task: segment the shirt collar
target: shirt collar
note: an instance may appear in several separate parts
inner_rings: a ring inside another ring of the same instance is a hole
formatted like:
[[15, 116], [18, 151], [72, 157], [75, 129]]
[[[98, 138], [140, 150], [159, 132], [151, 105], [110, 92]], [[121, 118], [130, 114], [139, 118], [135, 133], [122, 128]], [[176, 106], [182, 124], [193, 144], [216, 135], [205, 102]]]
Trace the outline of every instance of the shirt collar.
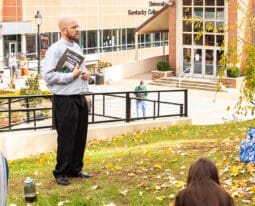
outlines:
[[74, 45], [74, 42], [70, 42], [61, 37], [61, 41], [68, 46], [71, 47]]

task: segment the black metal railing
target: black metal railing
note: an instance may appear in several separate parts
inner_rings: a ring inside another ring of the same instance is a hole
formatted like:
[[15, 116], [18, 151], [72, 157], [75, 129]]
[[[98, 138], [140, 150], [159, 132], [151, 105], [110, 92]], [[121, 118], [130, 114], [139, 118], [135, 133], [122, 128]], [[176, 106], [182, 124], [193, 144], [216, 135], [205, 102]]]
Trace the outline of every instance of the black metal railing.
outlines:
[[[106, 123], [121, 121], [128, 122], [143, 119], [153, 119], [165, 117], [176, 117], [174, 116], [184, 117], [188, 117], [188, 93], [186, 89], [179, 90], [164, 90], [148, 91], [148, 97], [145, 101], [146, 105], [146, 117], [137, 117], [136, 110], [136, 98], [133, 91], [117, 92], [90, 93], [86, 95], [89, 102], [90, 109], [89, 116], [89, 124]], [[53, 114], [52, 109], [52, 95], [27, 95], [23, 96], [0, 96], [0, 132], [9, 131], [32, 130], [47, 128], [54, 128]]]

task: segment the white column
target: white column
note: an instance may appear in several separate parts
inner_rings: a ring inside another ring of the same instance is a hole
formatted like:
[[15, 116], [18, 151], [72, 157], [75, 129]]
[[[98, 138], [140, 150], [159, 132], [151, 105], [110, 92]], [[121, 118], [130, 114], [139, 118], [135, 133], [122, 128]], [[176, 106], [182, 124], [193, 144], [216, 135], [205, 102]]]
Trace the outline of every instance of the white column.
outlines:
[[138, 61], [138, 34], [139, 33], [135, 32], [135, 61]]
[[21, 53], [26, 54], [26, 38], [25, 34], [22, 34], [21, 37]]

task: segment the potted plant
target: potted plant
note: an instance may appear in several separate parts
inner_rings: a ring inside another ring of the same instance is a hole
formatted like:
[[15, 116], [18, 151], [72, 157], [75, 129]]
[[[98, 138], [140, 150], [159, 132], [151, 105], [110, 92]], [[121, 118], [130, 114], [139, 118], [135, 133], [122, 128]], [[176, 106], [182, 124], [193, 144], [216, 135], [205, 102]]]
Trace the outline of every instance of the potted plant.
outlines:
[[233, 67], [228, 67], [227, 70], [227, 77], [235, 78], [240, 77], [241, 72], [240, 71], [239, 67], [235, 66], [231, 66]]
[[170, 66], [169, 62], [165, 61], [159, 61], [157, 64], [157, 69], [156, 71], [152, 71], [152, 80], [159, 79], [163, 77], [166, 77], [173, 76], [174, 72], [173, 74], [173, 71], [170, 70]]
[[221, 82], [227, 87], [225, 88], [240, 88], [240, 87], [244, 80], [244, 78], [245, 77], [241, 76], [241, 72], [239, 67], [235, 65], [233, 66], [227, 67], [226, 72], [226, 77], [223, 77]]

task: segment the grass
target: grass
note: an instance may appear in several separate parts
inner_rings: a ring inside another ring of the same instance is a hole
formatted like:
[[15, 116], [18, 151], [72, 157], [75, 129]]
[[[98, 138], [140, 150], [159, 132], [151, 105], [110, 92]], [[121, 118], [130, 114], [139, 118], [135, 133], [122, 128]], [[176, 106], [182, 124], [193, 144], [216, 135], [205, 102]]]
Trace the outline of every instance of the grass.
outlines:
[[244, 122], [206, 126], [177, 126], [166, 128], [155, 128], [151, 130], [131, 134], [127, 134], [103, 141], [96, 140], [88, 142], [84, 160], [84, 171], [89, 172], [95, 176], [91, 179], [72, 179], [72, 184], [68, 186], [60, 186], [56, 184], [52, 174], [55, 163], [56, 154], [52, 153], [42, 154], [28, 158], [20, 159], [13, 161], [9, 161], [10, 173], [9, 184], [8, 205], [15, 204], [18, 206], [27, 205], [24, 200], [23, 189], [23, 184], [26, 177], [29, 176], [36, 179], [37, 201], [32, 205], [49, 206], [101, 206], [105, 205], [128, 206], [160, 206], [173, 205], [175, 195], [186, 183], [187, 172], [191, 163], [201, 157], [207, 157], [214, 161], [218, 167], [222, 186], [233, 196], [237, 206], [255, 205], [255, 164], [244, 164], [239, 161], [239, 144], [245, 138], [248, 126], [253, 126], [253, 121], [246, 121]]

